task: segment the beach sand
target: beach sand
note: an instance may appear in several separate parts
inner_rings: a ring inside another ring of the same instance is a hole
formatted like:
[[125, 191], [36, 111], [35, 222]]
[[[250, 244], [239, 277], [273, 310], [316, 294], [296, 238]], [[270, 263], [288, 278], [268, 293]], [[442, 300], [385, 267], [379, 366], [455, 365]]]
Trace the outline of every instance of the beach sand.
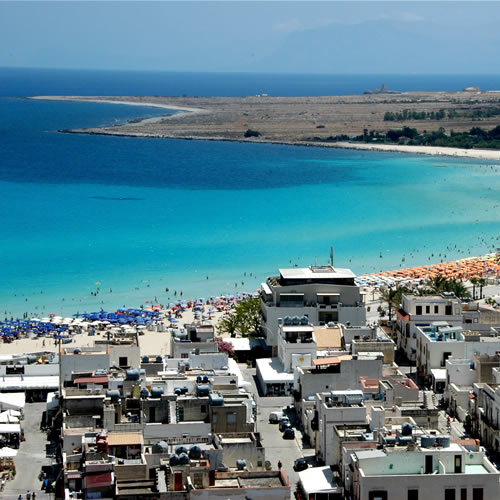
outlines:
[[[0, 355], [13, 354], [23, 354], [47, 352], [58, 352], [59, 348], [57, 341], [51, 338], [22, 338], [9, 343], [0, 343]], [[165, 318], [165, 332], [142, 330], [144, 334], [138, 336], [141, 356], [148, 355], [156, 355], [160, 354], [169, 356], [170, 352], [170, 347], [171, 329], [166, 326], [170, 323]], [[94, 336], [90, 336], [86, 333], [72, 335], [72, 342], [67, 344], [62, 344], [65, 348], [80, 347], [88, 347], [94, 345], [94, 340], [100, 339], [104, 339], [106, 335], [104, 330]], [[178, 324], [183, 325], [194, 321], [194, 312], [190, 309], [184, 312]], [[223, 312], [215, 312], [211, 321], [216, 327], [219, 320], [224, 314]]]

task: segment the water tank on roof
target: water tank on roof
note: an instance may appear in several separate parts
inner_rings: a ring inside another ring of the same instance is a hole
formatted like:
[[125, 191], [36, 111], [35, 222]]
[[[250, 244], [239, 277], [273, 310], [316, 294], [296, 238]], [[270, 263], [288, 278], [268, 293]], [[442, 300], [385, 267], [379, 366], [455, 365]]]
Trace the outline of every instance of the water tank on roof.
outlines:
[[187, 453], [182, 453], [178, 455], [179, 466], [180, 465], [185, 465], [189, 463], [189, 457]]
[[194, 460], [198, 460], [201, 458], [202, 452], [201, 448], [199, 446], [195, 445], [192, 445], [189, 451], [189, 458]]
[[433, 448], [436, 440], [434, 436], [427, 435], [423, 435], [422, 437], [421, 435], [421, 446], [424, 448]]
[[402, 445], [407, 445], [411, 443], [413, 441], [412, 436], [406, 436], [400, 435], [399, 438], [399, 443]]
[[73, 354], [81, 354], [82, 350], [80, 348], [76, 347], [73, 351]]
[[236, 461], [236, 465], [239, 471], [240, 470], [245, 470], [246, 468], [246, 460], [242, 459], [240, 459]]
[[307, 325], [309, 324], [309, 320], [307, 316], [303, 316], [301, 319], [301, 325]]
[[147, 399], [150, 395], [149, 391], [148, 389], [144, 387], [145, 388], [141, 388], [140, 393], [140, 397], [143, 399]]
[[31, 364], [36, 362], [38, 358], [36, 355], [28, 355], [27, 358], [28, 363]]
[[412, 434], [412, 429], [413, 431], [412, 425], [408, 423], [404, 423], [402, 426], [401, 433], [404, 436], [411, 436]]
[[168, 444], [165, 442], [167, 441], [161, 441], [154, 443], [152, 446], [152, 452], [155, 453], [168, 453]]
[[278, 318], [277, 321], [278, 321], [278, 325], [283, 325], [283, 318]]
[[163, 363], [163, 357], [161, 355], [157, 355], [156, 358], [156, 363]]
[[334, 322], [328, 322], [327, 325], [329, 328], [332, 328], [336, 326], [336, 323]]
[[293, 319], [289, 316], [285, 316], [283, 320], [285, 326], [286, 325], [290, 325], [292, 320]]
[[446, 435], [441, 435], [443, 436], [437, 436], [436, 440], [439, 447], [447, 448], [450, 447], [450, 436]]
[[295, 315], [292, 319], [293, 326], [294, 325], [299, 325], [301, 320], [300, 317], [296, 316]]
[[142, 358], [142, 363], [149, 363], [149, 357], [146, 355], [145, 354]]
[[164, 393], [164, 388], [160, 386], [152, 386], [151, 390], [151, 394], [152, 398], [160, 398]]
[[196, 395], [199, 396], [208, 396], [210, 392], [210, 386], [208, 385], [203, 385], [197, 385], [196, 388]]
[[224, 406], [224, 399], [222, 394], [216, 393], [213, 393], [209, 394], [209, 402], [210, 406]]
[[127, 369], [126, 372], [126, 380], [139, 380], [140, 373], [138, 369]]
[[203, 381], [202, 379], [203, 384], [208, 384], [209, 382], [208, 376], [206, 375], [204, 376], [203, 377]]
[[109, 390], [106, 392], [106, 396], [110, 398], [112, 402], [115, 402], [120, 400], [120, 391], [118, 390]]
[[183, 453], [186, 454], [188, 453], [188, 451], [187, 447], [183, 445], [180, 445], [176, 447], [175, 450], [176, 455], [179, 455]]
[[202, 384], [202, 377], [198, 375], [196, 378], [196, 382], [200, 384], [201, 382]]
[[179, 464], [178, 456], [174, 454], [171, 454], [169, 458], [169, 462], [170, 466], [174, 466]]
[[383, 444], [385, 444], [390, 446], [394, 446], [396, 443], [396, 436], [384, 436], [382, 439]]

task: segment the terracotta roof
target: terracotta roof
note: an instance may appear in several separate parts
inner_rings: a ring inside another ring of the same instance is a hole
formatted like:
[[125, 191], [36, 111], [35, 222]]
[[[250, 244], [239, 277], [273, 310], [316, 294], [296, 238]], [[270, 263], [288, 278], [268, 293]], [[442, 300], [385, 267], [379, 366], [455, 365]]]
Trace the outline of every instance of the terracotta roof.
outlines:
[[320, 350], [331, 348], [334, 349], [338, 349], [342, 348], [342, 335], [341, 331], [339, 327], [332, 328], [314, 327], [314, 338], [317, 345], [317, 349]]
[[109, 446], [132, 445], [141, 445], [143, 442], [142, 434], [139, 432], [130, 432], [128, 433], [110, 433], [107, 438]]

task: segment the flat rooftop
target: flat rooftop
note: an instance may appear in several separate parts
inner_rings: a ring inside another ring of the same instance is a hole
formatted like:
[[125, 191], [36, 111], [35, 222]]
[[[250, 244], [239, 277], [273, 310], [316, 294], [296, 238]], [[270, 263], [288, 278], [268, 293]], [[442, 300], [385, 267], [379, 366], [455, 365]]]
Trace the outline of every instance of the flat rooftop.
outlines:
[[313, 467], [298, 473], [300, 481], [304, 490], [307, 495], [315, 493], [328, 492], [338, 487], [338, 485], [329, 466], [323, 467]]
[[305, 280], [328, 279], [356, 278], [356, 275], [349, 269], [345, 268], [335, 268], [331, 266], [312, 266], [305, 268], [295, 268], [279, 269], [282, 278], [294, 280], [301, 279]]

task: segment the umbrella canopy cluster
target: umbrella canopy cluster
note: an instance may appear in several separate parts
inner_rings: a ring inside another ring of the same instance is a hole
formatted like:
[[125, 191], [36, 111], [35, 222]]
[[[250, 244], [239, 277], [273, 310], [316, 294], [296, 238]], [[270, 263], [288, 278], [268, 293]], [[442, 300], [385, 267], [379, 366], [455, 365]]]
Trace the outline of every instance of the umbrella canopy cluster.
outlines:
[[363, 275], [356, 279], [359, 286], [393, 286], [396, 284], [424, 284], [439, 275], [448, 279], [463, 280], [467, 280], [473, 278], [494, 277], [500, 275], [500, 265], [493, 254], [482, 257], [474, 257], [448, 262], [425, 266], [419, 266], [410, 268]]
[[0, 322], [0, 338], [6, 343], [24, 337], [46, 337], [58, 339], [68, 337], [76, 333], [81, 333], [91, 327], [126, 326], [145, 327], [161, 319], [163, 313], [158, 310], [150, 311], [141, 309], [121, 308], [114, 312], [108, 312], [104, 311], [74, 314], [71, 318], [65, 318], [52, 314], [45, 318], [17, 319], [6, 320]]

